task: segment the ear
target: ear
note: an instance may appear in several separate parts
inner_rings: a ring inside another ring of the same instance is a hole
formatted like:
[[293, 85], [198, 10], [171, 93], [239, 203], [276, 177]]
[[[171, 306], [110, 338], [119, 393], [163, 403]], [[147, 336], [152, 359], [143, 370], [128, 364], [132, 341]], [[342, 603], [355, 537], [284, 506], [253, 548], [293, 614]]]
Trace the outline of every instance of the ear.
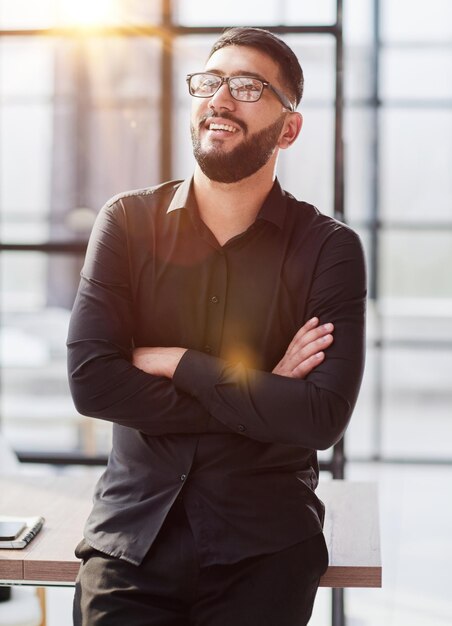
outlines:
[[278, 143], [278, 147], [281, 149], [286, 149], [291, 146], [298, 136], [301, 130], [303, 123], [303, 119], [302, 115], [298, 112], [292, 112], [287, 115]]

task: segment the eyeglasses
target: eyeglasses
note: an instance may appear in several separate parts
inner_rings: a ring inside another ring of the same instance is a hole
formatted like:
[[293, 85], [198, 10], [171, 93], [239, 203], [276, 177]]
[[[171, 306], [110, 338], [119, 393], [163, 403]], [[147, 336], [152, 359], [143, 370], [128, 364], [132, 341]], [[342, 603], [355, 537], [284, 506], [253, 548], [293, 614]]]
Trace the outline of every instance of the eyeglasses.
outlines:
[[207, 73], [195, 73], [187, 75], [186, 80], [188, 84], [189, 92], [192, 96], [204, 98], [212, 97], [220, 88], [225, 83], [227, 83], [230, 94], [235, 100], [242, 102], [256, 102], [261, 98], [264, 88], [270, 89], [277, 97], [282, 104], [291, 112], [295, 111], [295, 107], [283, 93], [274, 87], [269, 82], [250, 76], [237, 76], [229, 77], [205, 72]]

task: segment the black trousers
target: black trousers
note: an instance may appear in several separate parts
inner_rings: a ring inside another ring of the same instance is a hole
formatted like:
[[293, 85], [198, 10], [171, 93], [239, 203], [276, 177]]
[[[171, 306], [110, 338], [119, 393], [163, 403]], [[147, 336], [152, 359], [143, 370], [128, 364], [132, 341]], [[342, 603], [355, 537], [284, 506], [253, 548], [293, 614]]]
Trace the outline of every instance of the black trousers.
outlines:
[[82, 562], [76, 584], [74, 603], [74, 626], [305, 626], [310, 618], [320, 578], [328, 566], [328, 555], [323, 534], [274, 554], [248, 558], [234, 564], [200, 567], [191, 530], [181, 503], [176, 503], [152, 547], [141, 565], [135, 566], [125, 561], [111, 557], [92, 548], [83, 540], [75, 552]]

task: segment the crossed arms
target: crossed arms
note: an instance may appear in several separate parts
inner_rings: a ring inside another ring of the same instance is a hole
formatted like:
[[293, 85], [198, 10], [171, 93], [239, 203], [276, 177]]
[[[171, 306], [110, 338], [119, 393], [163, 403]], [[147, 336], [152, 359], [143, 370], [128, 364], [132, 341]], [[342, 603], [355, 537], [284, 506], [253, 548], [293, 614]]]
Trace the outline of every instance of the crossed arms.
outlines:
[[90, 242], [69, 330], [68, 345], [69, 382], [76, 408], [83, 414], [115, 422], [150, 435], [165, 435], [175, 433], [236, 432], [259, 441], [322, 449], [332, 446], [343, 434], [357, 397], [363, 370], [365, 280], [361, 246], [352, 231], [338, 231], [325, 245], [316, 274], [313, 278], [308, 309], [312, 316], [296, 334], [279, 363], [269, 372], [252, 369], [184, 347], [147, 347], [131, 348], [135, 323], [123, 224], [110, 212], [104, 211], [99, 218]]
[[[291, 378], [303, 379], [317, 366], [325, 359], [325, 351], [333, 341], [333, 334], [334, 326], [330, 322], [320, 326], [318, 318], [314, 317], [301, 327], [289, 345], [284, 356], [272, 371], [272, 373]], [[162, 376], [172, 379], [179, 363], [186, 351], [186, 348], [170, 347], [142, 347], [133, 350], [133, 363], [136, 367], [149, 374], [157, 376]]]

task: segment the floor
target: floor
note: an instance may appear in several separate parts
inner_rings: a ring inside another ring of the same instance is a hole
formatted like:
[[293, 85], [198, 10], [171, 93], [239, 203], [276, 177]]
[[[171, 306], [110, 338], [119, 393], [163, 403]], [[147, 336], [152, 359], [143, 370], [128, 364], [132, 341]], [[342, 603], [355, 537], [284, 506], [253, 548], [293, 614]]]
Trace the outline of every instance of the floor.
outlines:
[[[358, 463], [348, 465], [347, 478], [351, 480], [376, 481], [379, 486], [383, 572], [383, 589], [348, 589], [345, 595], [347, 626], [452, 626], [452, 602], [450, 566], [452, 559], [452, 500], [451, 496], [452, 466], [384, 465]], [[71, 626], [72, 589], [48, 589], [47, 597], [48, 611], [48, 626]], [[330, 624], [330, 590], [320, 588], [310, 626], [326, 626]]]

